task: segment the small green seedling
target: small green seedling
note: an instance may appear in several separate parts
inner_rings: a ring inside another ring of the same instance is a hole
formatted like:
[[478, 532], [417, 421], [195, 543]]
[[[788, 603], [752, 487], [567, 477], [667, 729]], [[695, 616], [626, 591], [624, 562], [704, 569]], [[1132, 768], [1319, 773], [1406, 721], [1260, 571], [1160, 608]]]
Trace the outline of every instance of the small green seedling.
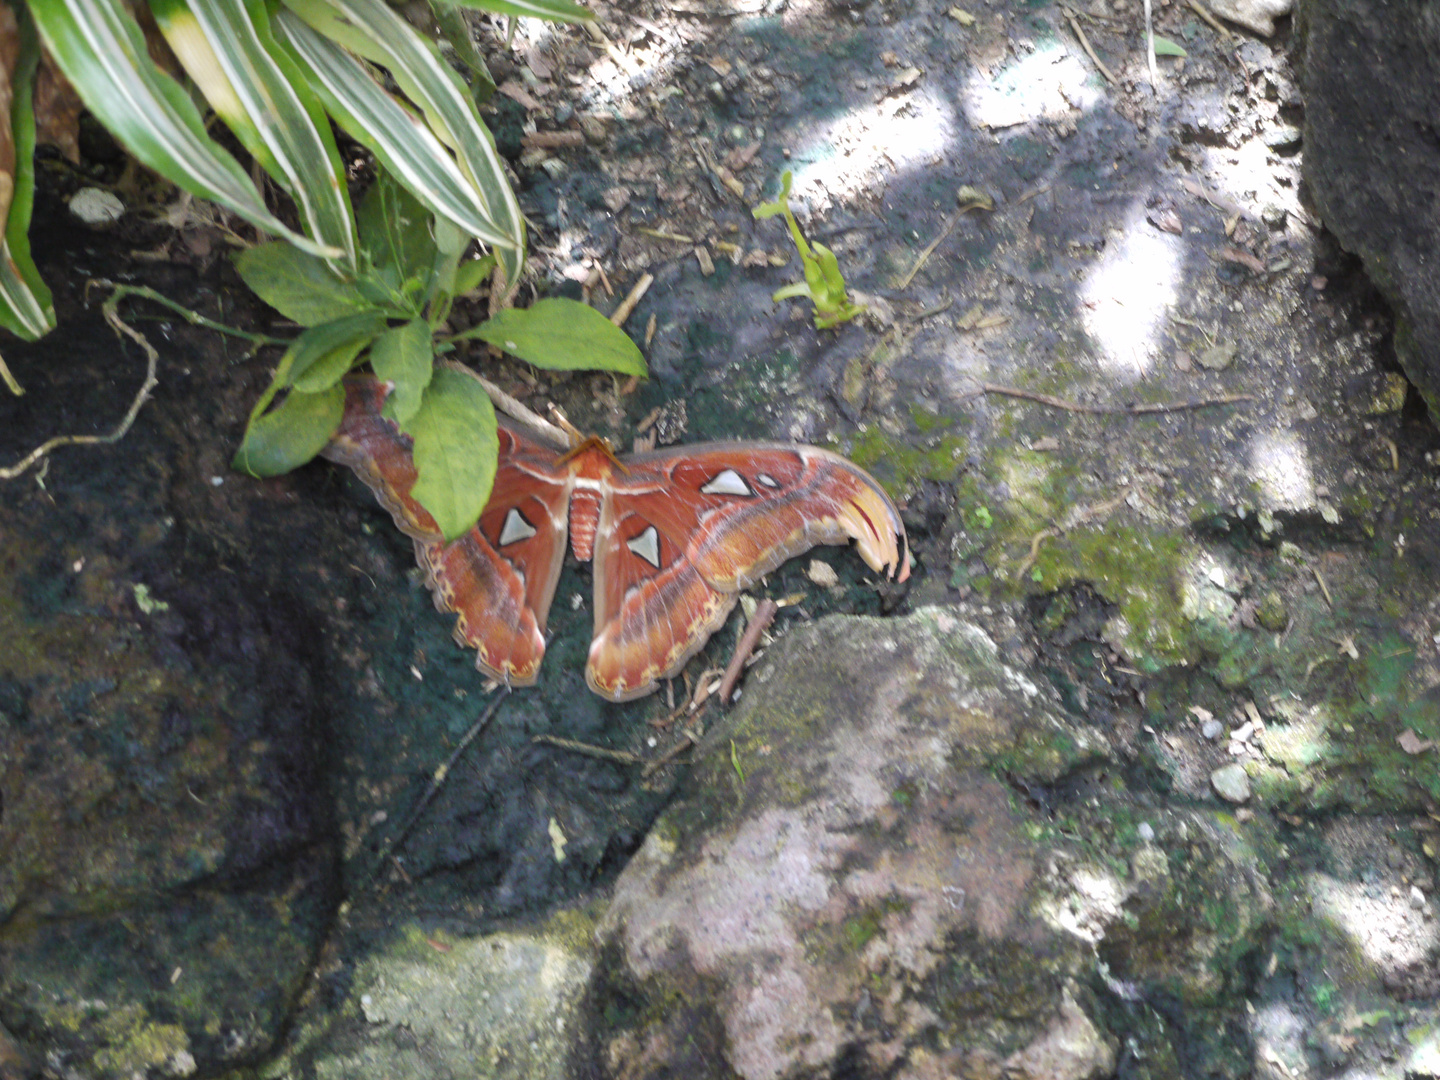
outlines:
[[812, 245], [806, 241], [788, 204], [793, 174], [788, 170], [782, 174], [780, 191], [775, 201], [757, 206], [751, 212], [756, 219], [768, 218], [779, 214], [784, 216], [803, 265], [805, 280], [788, 285], [775, 292], [772, 298], [774, 302], [807, 295], [814, 305], [814, 320], [817, 329], [832, 328], [853, 318], [865, 310], [865, 306], [852, 303], [848, 297], [843, 276], [840, 271], [837, 258], [831, 250], [817, 241]]

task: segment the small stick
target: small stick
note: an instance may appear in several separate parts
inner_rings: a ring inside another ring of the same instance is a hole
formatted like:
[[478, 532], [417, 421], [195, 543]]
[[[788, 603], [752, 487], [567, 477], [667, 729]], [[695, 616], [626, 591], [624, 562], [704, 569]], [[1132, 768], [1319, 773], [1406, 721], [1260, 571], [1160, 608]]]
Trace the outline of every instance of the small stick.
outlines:
[[1329, 607], [1334, 609], [1334, 603], [1327, 586], [1317, 567], [1312, 564], [1309, 567]]
[[551, 149], [575, 147], [583, 145], [585, 141], [584, 133], [576, 130], [566, 130], [562, 131], [539, 131], [522, 135], [522, 145], [528, 148], [535, 147]]
[[632, 313], [654, 280], [654, 275], [646, 272], [636, 283], [621, 303], [610, 316], [610, 321], [617, 327], [622, 326]]
[[691, 245], [695, 244], [695, 239], [687, 235], [674, 233], [647, 227], [639, 227], [637, 231], [655, 239], [677, 242]]
[[1154, 88], [1158, 80], [1153, 27], [1152, 0], [1144, 0], [1144, 8], [1146, 32], [1147, 60], [1151, 86]]
[[1067, 20], [1085, 51], [1108, 82], [1113, 85], [1118, 81], [1115, 76], [1098, 56], [1089, 41], [1074, 14], [1068, 9], [1063, 9]]
[[0, 480], [10, 480], [19, 476], [56, 448], [69, 445], [113, 444], [123, 438], [133, 424], [140, 410], [158, 383], [157, 377], [158, 353], [145, 337], [124, 323], [119, 317], [116, 309], [123, 294], [118, 287], [102, 307], [105, 320], [116, 332], [129, 337], [139, 345], [147, 355], [147, 367], [145, 379], [121, 422], [110, 434], [97, 436], [79, 435], [67, 435], [54, 437], [41, 444], [12, 467], [0, 467]]
[[953, 305], [953, 298], [948, 298], [941, 303], [926, 309], [907, 317], [910, 322], [919, 322], [949, 310]]
[[406, 823], [399, 832], [385, 843], [374, 865], [371, 876], [375, 877], [391, 857], [392, 853], [401, 847], [431, 802], [443, 786], [455, 764], [468, 746], [489, 724], [501, 704], [511, 691], [508, 685], [502, 685], [497, 696], [492, 700], [480, 717], [462, 738], [447, 760], [435, 770], [430, 784]]
[[1025, 400], [1068, 411], [1096, 415], [1143, 415], [1194, 410], [1254, 400], [1253, 394], [1235, 394], [1177, 402], [1122, 406], [1095, 406], [1072, 402], [1046, 395], [990, 383], [981, 383], [979, 393], [993, 394]]
[[455, 369], [463, 372], [476, 380], [499, 409], [508, 415], [539, 430], [561, 446], [569, 446], [572, 440], [564, 430], [549, 422], [492, 382], [471, 369], [457, 364]]
[[939, 235], [924, 249], [911, 269], [895, 287], [897, 291], [906, 289], [915, 276], [927, 261], [939, 244], [949, 236], [960, 216], [959, 212], [949, 216]]
[[547, 734], [541, 734], [532, 737], [532, 743], [552, 746], [584, 755], [631, 765], [642, 764], [646, 760], [630, 752], [611, 749]]
[[1231, 36], [1229, 30], [1206, 8], [1197, 0], [1188, 0], [1189, 4], [1201, 18], [1224, 38], [1228, 40]]
[[771, 624], [778, 610], [778, 605], [768, 597], [761, 601], [749, 622], [724, 673], [718, 693], [722, 705], [728, 704], [748, 658], [754, 650], [762, 634]]
[[681, 733], [685, 738], [675, 744], [658, 757], [648, 763], [642, 771], [642, 777], [649, 777], [670, 763], [684, 751], [698, 745], [700, 737], [703, 732], [688, 728]]

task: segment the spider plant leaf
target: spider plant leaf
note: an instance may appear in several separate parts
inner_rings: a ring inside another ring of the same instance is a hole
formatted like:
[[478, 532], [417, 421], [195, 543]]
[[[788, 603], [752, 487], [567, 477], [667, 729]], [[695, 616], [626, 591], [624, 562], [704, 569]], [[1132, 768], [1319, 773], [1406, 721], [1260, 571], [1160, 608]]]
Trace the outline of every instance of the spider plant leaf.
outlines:
[[[31, 258], [28, 232], [33, 204], [35, 127], [33, 108], [33, 78], [39, 55], [38, 42], [34, 26], [25, 8], [16, 9], [20, 43], [19, 58], [10, 89], [12, 96], [10, 123], [14, 152], [14, 165], [8, 211], [0, 207], [0, 215], [4, 215], [4, 234], [0, 249], [0, 324], [25, 340], [35, 340], [54, 328], [56, 322], [51, 295]], [[13, 380], [5, 380], [14, 389]]]
[[[448, 201], [431, 207], [494, 248], [512, 287], [517, 281], [526, 250], [523, 217], [491, 135], [481, 119], [465, 84], [443, 59], [435, 46], [404, 21], [382, 0], [284, 0], [289, 10], [325, 38], [387, 69], [406, 96], [419, 108], [432, 135], [453, 153], [452, 161], [471, 193], [469, 201], [480, 221], [459, 220], [454, 212], [464, 207], [464, 201]], [[378, 144], [383, 133], [371, 123], [350, 132], [373, 149], [384, 165], [410, 187], [403, 162], [391, 155], [382, 156]], [[332, 107], [356, 104], [331, 96], [312, 80], [312, 85], [335, 117], [350, 128], [344, 115]], [[283, 26], [292, 45], [298, 44], [291, 20], [277, 17], [276, 26]], [[429, 206], [435, 191], [411, 188]], [[351, 120], [359, 120], [358, 109], [346, 108]], [[371, 96], [366, 108], [384, 108]], [[351, 62], [352, 90], [359, 90], [352, 80], [355, 65]]]
[[260, 228], [283, 237], [298, 247], [329, 259], [342, 255], [342, 250], [312, 240], [292, 230], [271, 213], [239, 163], [207, 135], [200, 113], [183, 88], [150, 60], [141, 31], [122, 0], [67, 0], [28, 5], [43, 38], [60, 68], [96, 119], [140, 161], [183, 189], [217, 203]]
[[307, 234], [323, 244], [343, 250], [336, 269], [349, 278], [356, 270], [356, 238], [343, 169], [325, 112], [296, 64], [273, 42], [268, 16], [262, 0], [152, 0], [150, 7], [165, 38], [208, 101], [250, 153], [294, 200]]
[[473, 80], [472, 93], [477, 104], [483, 104], [493, 96], [497, 87], [484, 60], [472, 39], [469, 25], [461, 9], [439, 0], [430, 0], [430, 9], [437, 27], [454, 50], [457, 57], [470, 70]]
[[580, 22], [593, 21], [595, 17], [593, 13], [570, 0], [440, 0], [440, 2], [508, 16], [535, 17], [549, 21]]

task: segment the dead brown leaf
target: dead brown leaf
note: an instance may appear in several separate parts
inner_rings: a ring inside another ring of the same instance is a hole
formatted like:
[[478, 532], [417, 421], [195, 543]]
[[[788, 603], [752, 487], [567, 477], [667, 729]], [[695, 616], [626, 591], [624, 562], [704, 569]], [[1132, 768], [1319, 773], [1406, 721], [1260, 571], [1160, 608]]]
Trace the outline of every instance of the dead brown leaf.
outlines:
[[1156, 227], [1167, 233], [1177, 235], [1182, 232], [1183, 226], [1178, 214], [1172, 209], [1167, 209], [1148, 215], [1148, 220]]
[[71, 162], [79, 164], [78, 126], [83, 104], [74, 88], [56, 66], [48, 50], [44, 50], [36, 72], [34, 90], [34, 105], [37, 144], [54, 146]]
[[1218, 252], [1220, 260], [1240, 264], [1258, 275], [1267, 272], [1264, 262], [1256, 256], [1249, 252], [1232, 245], [1227, 245]]
[[540, 102], [530, 95], [521, 84], [513, 80], [508, 80], [498, 87], [498, 91], [520, 104], [528, 111], [535, 111], [542, 108]]
[[6, 220], [13, 197], [15, 184], [16, 157], [11, 119], [12, 104], [14, 95], [13, 78], [18, 64], [20, 48], [18, 22], [13, 10], [7, 4], [0, 12], [0, 226]]
[[753, 160], [761, 147], [762, 143], [757, 140], [743, 147], [737, 148], [731, 151], [724, 160], [724, 166], [733, 171], [740, 171], [747, 167]]

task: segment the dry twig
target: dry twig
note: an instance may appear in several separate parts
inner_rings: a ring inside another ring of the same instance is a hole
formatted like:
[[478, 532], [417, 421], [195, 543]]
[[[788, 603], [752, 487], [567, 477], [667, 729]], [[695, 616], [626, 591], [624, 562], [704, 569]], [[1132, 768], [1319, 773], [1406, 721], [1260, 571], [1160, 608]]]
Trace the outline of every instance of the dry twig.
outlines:
[[477, 381], [500, 411], [542, 432], [558, 445], [567, 446], [572, 444], [571, 436], [561, 428], [544, 419], [497, 385], [471, 369], [462, 365], [455, 365], [456, 370], [461, 371]]
[[935, 250], [951, 233], [961, 214], [957, 212], [948, 217], [939, 235], [923, 250], [910, 270], [895, 287], [897, 291], [906, 289], [918, 272], [928, 260]]
[[502, 685], [497, 695], [462, 738], [446, 761], [435, 770], [431, 782], [403, 827], [383, 845], [371, 874], [372, 879], [377, 876], [381, 868], [390, 860], [392, 853], [402, 846], [425, 811], [443, 786], [454, 766], [469, 744], [485, 730], [510, 691], [508, 685]]
[[1067, 515], [1066, 520], [1055, 527], [1044, 529], [1031, 538], [1030, 551], [1017, 568], [1013, 576], [1017, 580], [1021, 578], [1037, 560], [1040, 546], [1046, 539], [1055, 538], [1081, 525], [1100, 518], [1106, 517], [1127, 500], [1135, 485], [1128, 485], [1119, 495], [1102, 503], [1087, 507], [1083, 507]]
[[576, 147], [584, 145], [585, 137], [583, 131], [573, 130], [561, 131], [538, 131], [522, 135], [522, 145], [526, 147], [535, 147], [551, 149]]
[[1251, 394], [1235, 394], [1177, 402], [1159, 403], [1123, 406], [1102, 406], [1088, 405], [1025, 390], [996, 384], [981, 382], [978, 389], [966, 396], [974, 396], [979, 393], [992, 394], [1030, 401], [1051, 407], [1073, 412], [1095, 415], [1147, 415], [1195, 410], [1255, 400]]
[[552, 746], [599, 759], [610, 760], [629, 765], [642, 764], [645, 760], [634, 753], [607, 748], [547, 734], [532, 736], [532, 743]]
[[1083, 48], [1102, 75], [1113, 86], [1117, 81], [1115, 76], [1099, 57], [1091, 45], [1073, 12], [1067, 8], [1062, 8], [1068, 22]]
[[719, 688], [718, 695], [722, 706], [728, 704], [747, 660], [754, 650], [761, 636], [772, 622], [778, 610], [778, 606], [775, 601], [767, 597], [759, 603], [746, 628], [726, 669]]
[[636, 283], [621, 303], [610, 316], [610, 321], [617, 327], [623, 326], [647, 291], [654, 280], [654, 275], [646, 272]]
[[1189, 4], [1202, 19], [1225, 39], [1229, 39], [1231, 35], [1229, 30], [1206, 8], [1197, 0], [1188, 0]]

